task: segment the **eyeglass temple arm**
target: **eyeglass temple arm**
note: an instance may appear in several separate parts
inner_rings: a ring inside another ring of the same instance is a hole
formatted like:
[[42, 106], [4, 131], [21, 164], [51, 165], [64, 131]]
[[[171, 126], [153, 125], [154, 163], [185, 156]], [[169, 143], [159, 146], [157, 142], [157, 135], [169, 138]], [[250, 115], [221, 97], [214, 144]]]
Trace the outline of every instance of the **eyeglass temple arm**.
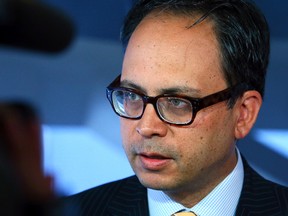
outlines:
[[199, 108], [204, 108], [223, 101], [228, 100], [228, 99], [237, 97], [240, 95], [244, 92], [249, 90], [253, 90], [254, 88], [249, 85], [245, 83], [240, 83], [240, 84], [233, 86], [222, 91], [205, 97], [200, 99], [199, 98], [198, 105], [199, 103]]

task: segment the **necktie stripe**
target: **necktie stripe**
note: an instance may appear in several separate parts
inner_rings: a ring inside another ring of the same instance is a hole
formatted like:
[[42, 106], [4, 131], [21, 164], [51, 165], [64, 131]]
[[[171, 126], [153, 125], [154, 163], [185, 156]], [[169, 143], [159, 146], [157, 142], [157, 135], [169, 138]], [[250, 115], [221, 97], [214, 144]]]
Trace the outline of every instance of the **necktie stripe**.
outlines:
[[172, 216], [198, 216], [193, 212], [177, 212], [171, 215]]

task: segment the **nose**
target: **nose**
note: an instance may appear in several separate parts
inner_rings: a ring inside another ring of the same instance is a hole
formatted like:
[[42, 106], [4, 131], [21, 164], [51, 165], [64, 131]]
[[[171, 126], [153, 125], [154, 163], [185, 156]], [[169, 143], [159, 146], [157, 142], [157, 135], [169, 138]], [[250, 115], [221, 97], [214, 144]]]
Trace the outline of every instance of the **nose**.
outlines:
[[167, 123], [163, 122], [158, 116], [152, 104], [147, 104], [146, 108], [141, 119], [139, 121], [138, 119], [138, 124], [136, 128], [137, 132], [142, 136], [146, 138], [151, 138], [154, 136], [164, 137], [167, 133], [168, 127]]

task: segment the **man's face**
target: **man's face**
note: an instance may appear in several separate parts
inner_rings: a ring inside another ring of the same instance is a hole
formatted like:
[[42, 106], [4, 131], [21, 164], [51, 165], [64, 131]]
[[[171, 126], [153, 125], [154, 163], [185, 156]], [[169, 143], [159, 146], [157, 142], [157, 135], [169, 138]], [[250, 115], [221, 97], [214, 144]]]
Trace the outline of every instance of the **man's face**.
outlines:
[[[195, 193], [208, 190], [220, 182], [234, 167], [236, 162], [234, 130], [236, 118], [233, 109], [228, 109], [224, 101], [199, 111], [193, 123], [187, 126], [180, 126], [170, 125], [159, 119], [152, 105], [148, 103], [142, 118], [138, 120], [132, 120], [121, 118], [121, 129], [124, 149], [132, 167], [142, 184], [147, 187], [162, 190], [171, 194]], [[185, 18], [160, 15], [155, 17], [151, 15], [143, 20], [137, 28], [130, 39], [124, 59], [121, 78], [122, 86], [134, 88], [149, 96], [156, 96], [165, 92], [182, 94], [194, 97], [203, 97], [227, 88], [221, 69], [219, 48], [211, 24], [207, 20], [189, 29], [185, 28], [194, 22]]]

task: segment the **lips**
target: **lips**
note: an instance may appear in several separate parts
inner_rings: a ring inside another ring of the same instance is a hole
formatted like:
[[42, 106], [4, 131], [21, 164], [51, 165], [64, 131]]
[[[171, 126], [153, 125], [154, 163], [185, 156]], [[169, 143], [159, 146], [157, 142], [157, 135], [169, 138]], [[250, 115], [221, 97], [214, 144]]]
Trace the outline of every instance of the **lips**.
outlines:
[[138, 154], [140, 162], [140, 163], [142, 167], [143, 168], [147, 170], [155, 171], [159, 171], [166, 167], [170, 162], [171, 162], [172, 158], [167, 157], [163, 155], [155, 153], [142, 153]]

